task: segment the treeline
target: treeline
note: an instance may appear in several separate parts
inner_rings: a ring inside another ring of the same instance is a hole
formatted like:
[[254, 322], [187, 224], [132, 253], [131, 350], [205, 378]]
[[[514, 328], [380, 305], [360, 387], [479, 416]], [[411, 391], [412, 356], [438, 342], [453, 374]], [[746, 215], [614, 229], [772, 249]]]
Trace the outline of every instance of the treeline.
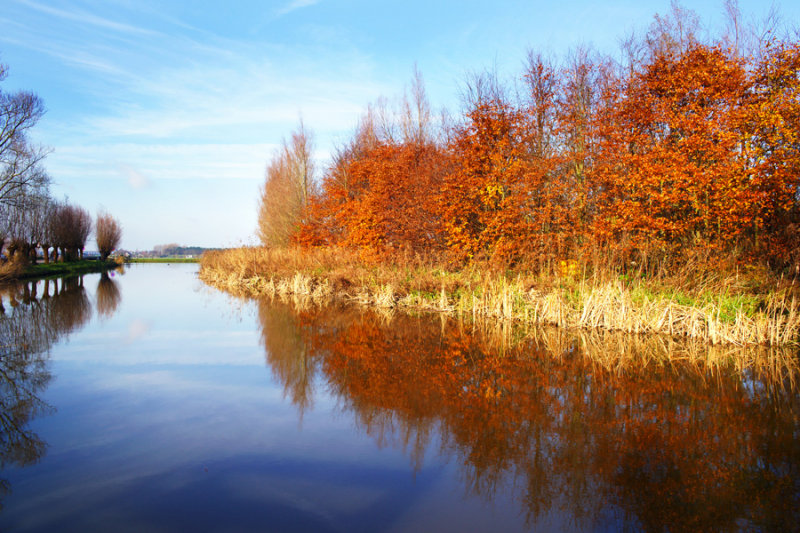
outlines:
[[171, 243], [169, 244], [155, 245], [152, 252], [142, 252], [141, 255], [165, 258], [169, 257], [192, 256], [196, 256], [198, 257], [208, 250], [219, 250], [219, 248], [206, 248], [198, 246], [187, 246]]
[[720, 37], [703, 37], [697, 15], [674, 4], [668, 16], [656, 16], [648, 30], [624, 39], [619, 60], [579, 47], [559, 60], [530, 51], [523, 71], [514, 84], [503, 84], [492, 73], [470, 77], [463, 91], [463, 111], [456, 117], [433, 118], [420, 75], [415, 74], [410, 93], [396, 110], [382, 103], [368, 107], [351, 140], [339, 148], [319, 181], [312, 180], [311, 138], [302, 126], [271, 160], [261, 198], [259, 233], [264, 245], [342, 246], [358, 250], [364, 260], [387, 260], [407, 253], [443, 259], [457, 265], [482, 259], [503, 266], [523, 264], [536, 268], [566, 259], [589, 260], [648, 269], [667, 266], [699, 252], [708, 257], [732, 257], [744, 261], [765, 260], [774, 268], [800, 269], [800, 43], [795, 35], [781, 37], [775, 17], [759, 28], [744, 25], [734, 3], [727, 3], [728, 25]]
[[[52, 198], [50, 190], [51, 180], [44, 167], [43, 163], [48, 151], [30, 141], [28, 134], [44, 114], [44, 106], [40, 98], [32, 93], [24, 91], [10, 93], [0, 90], [0, 250], [6, 260], [17, 266], [36, 260], [37, 250], [41, 251], [44, 262], [59, 259], [66, 261], [81, 258], [88, 239], [94, 228], [98, 249], [103, 260], [120, 244], [121, 226], [115, 218], [104, 212], [98, 214], [95, 222], [85, 208]], [[0, 63], [0, 82], [7, 76], [7, 67]]]

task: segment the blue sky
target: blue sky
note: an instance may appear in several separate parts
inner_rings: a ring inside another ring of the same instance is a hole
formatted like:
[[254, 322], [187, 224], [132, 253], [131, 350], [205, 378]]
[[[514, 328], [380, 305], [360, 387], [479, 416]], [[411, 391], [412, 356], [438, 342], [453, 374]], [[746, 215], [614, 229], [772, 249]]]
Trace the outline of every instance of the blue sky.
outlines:
[[[494, 67], [505, 79], [519, 78], [528, 48], [563, 56], [570, 48], [584, 43], [611, 54], [617, 53], [619, 40], [628, 30], [646, 28], [656, 13], [668, 13], [669, 1], [546, 2], [542, 1], [424, 1], [382, 2], [355, 0], [201, 1], [107, 0], [90, 1], [0, 0], [0, 60], [11, 68], [3, 90], [26, 89], [37, 92], [49, 110], [34, 132], [35, 140], [53, 149], [46, 165], [54, 180], [53, 192], [91, 210], [106, 208], [124, 225], [123, 248], [148, 250], [157, 244], [174, 242], [186, 245], [221, 246], [254, 243], [257, 201], [266, 164], [276, 146], [294, 129], [300, 116], [315, 135], [316, 157], [322, 167], [335, 146], [347, 140], [365, 106], [383, 96], [390, 100], [401, 96], [417, 63], [434, 108], [459, 109], [459, 87], [469, 73]], [[712, 31], [722, 25], [722, 2], [686, 2]], [[746, 19], [765, 15], [763, 2], [740, 1]], [[787, 3], [778, 7], [789, 24], [800, 20], [800, 6]]]

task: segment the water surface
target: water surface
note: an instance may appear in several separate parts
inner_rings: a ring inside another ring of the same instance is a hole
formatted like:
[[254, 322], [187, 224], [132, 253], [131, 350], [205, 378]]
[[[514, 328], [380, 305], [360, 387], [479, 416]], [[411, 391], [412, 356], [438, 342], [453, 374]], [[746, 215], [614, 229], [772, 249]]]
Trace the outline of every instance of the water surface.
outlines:
[[753, 370], [725, 363], [709, 366], [688, 355], [669, 363], [648, 355], [660, 341], [586, 337], [552, 330], [524, 340], [501, 328], [481, 328], [434, 316], [392, 316], [344, 307], [319, 308], [300, 302], [238, 300], [200, 284], [195, 265], [135, 265], [124, 273], [21, 285], [3, 291], [0, 462], [0, 531], [301, 531], [794, 530], [800, 522], [800, 405], [791, 370], [778, 360]]

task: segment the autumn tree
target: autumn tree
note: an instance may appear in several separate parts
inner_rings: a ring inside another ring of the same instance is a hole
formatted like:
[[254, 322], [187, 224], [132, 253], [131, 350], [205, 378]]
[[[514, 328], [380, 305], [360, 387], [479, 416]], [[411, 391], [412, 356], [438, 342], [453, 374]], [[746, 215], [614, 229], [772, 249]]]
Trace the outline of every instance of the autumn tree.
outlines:
[[648, 246], [666, 253], [677, 246], [700, 245], [720, 249], [734, 241], [748, 227], [751, 210], [750, 180], [739, 154], [742, 103], [747, 89], [746, 74], [742, 64], [717, 47], [694, 45], [683, 53], [666, 52], [658, 54], [646, 68], [627, 82], [624, 96], [606, 118], [606, 165], [600, 172], [604, 179], [604, 216], [595, 229], [600, 232], [610, 231], [618, 238], [623, 234], [635, 234], [640, 247]]
[[364, 259], [377, 259], [401, 252], [428, 253], [441, 247], [439, 224], [433, 205], [438, 184], [446, 158], [436, 139], [436, 133], [421, 74], [415, 69], [410, 90], [393, 111], [385, 99], [369, 107], [360, 120], [352, 140], [337, 150], [331, 166], [323, 177], [320, 193], [310, 206], [308, 223], [301, 228], [296, 241], [305, 244], [338, 244], [359, 250]]
[[101, 260], [106, 260], [111, 253], [118, 247], [121, 240], [122, 232], [122, 228], [119, 222], [111, 215], [105, 212], [100, 212], [97, 216], [95, 226], [96, 240], [97, 246], [101, 256]]
[[368, 106], [366, 113], [361, 117], [351, 140], [335, 149], [329, 168], [324, 172], [318, 194], [313, 195], [306, 210], [306, 218], [300, 226], [294, 240], [301, 245], [338, 245], [346, 237], [348, 221], [353, 212], [353, 200], [360, 198], [366, 184], [357, 180], [350, 168], [353, 163], [365, 157], [368, 152], [379, 144], [375, 114], [371, 106]]
[[508, 101], [493, 75], [487, 74], [474, 79], [468, 87], [466, 121], [456, 129], [449, 147], [452, 163], [449, 171], [444, 177], [438, 193], [438, 203], [444, 236], [452, 258], [460, 263], [478, 257], [506, 261], [516, 254], [516, 243], [524, 239], [529, 228], [521, 210], [526, 198], [528, 171], [523, 114]]
[[748, 193], [753, 204], [752, 223], [752, 238], [756, 248], [764, 250], [777, 262], [793, 261], [796, 268], [800, 267], [800, 171], [800, 77], [800, 43], [773, 42], [768, 45], [762, 58], [756, 65], [747, 113], [747, 129], [740, 148], [746, 164], [751, 167]]
[[796, 40], [775, 37], [776, 17], [771, 14], [761, 27], [743, 25], [735, 0], [724, 4], [729, 24], [717, 42], [705, 35], [696, 14], [674, 2], [642, 32], [632, 34], [622, 42], [622, 60], [618, 63], [585, 47], [576, 48], [560, 62], [531, 51], [517, 92], [507, 91], [493, 74], [475, 76], [466, 83], [463, 112], [445, 128], [434, 123], [420, 74], [415, 70], [410, 90], [394, 109], [385, 98], [368, 107], [350, 140], [337, 149], [315, 192], [296, 163], [305, 146], [303, 129], [272, 158], [262, 193], [258, 231], [265, 245], [335, 245], [353, 248], [366, 260], [386, 260], [401, 252], [426, 253], [458, 264], [478, 260], [537, 268], [557, 260], [587, 258], [619, 259], [627, 265], [660, 265], [698, 250], [712, 257], [721, 251], [738, 257], [767, 258], [775, 265], [800, 267], [800, 163], [797, 133], [800, 129], [800, 50]]
[[259, 207], [258, 234], [264, 246], [286, 246], [301, 224], [304, 211], [313, 190], [313, 175], [314, 171], [312, 155], [313, 146], [311, 134], [307, 131], [301, 121], [297, 131], [293, 133], [289, 142], [284, 141], [282, 146], [274, 155], [267, 168], [266, 177], [261, 193]]

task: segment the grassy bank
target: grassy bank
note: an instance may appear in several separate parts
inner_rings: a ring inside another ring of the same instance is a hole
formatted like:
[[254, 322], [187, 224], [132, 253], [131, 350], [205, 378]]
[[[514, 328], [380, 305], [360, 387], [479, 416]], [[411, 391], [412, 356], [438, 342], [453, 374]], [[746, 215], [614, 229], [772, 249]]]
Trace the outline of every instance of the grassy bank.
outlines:
[[127, 261], [129, 263], [197, 263], [199, 259], [195, 258], [168, 258], [132, 258]]
[[302, 250], [268, 250], [260, 248], [241, 248], [203, 254], [200, 277], [208, 283], [234, 293], [254, 295], [273, 294], [294, 294], [307, 296], [320, 303], [333, 299], [342, 299], [376, 307], [436, 311], [456, 315], [554, 325], [571, 328], [596, 328], [634, 333], [656, 333], [700, 339], [713, 344], [797, 344], [800, 330], [800, 291], [794, 281], [776, 278], [765, 272], [734, 272], [724, 275], [687, 265], [686, 271], [653, 279], [645, 279], [608, 270], [592, 272], [573, 262], [566, 262], [545, 273], [501, 272], [472, 267], [453, 271], [417, 260], [398, 264], [366, 265], [356, 256], [340, 249]]
[[67, 275], [100, 272], [115, 268], [119, 265], [113, 260], [102, 261], [98, 260], [78, 260], [80, 261], [62, 262], [40, 263], [29, 265], [23, 268], [16, 277], [20, 279], [39, 278]]

